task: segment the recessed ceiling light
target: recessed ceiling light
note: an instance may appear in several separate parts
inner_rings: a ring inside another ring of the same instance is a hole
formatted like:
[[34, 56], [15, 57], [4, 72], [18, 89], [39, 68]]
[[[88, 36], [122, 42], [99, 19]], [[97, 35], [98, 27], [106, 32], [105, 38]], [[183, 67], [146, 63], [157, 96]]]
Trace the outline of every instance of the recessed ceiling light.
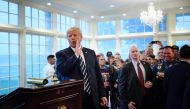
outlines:
[[128, 14], [124, 13], [121, 15], [125, 16]]
[[113, 5], [108, 6], [111, 8], [115, 7], [115, 5], [111, 4]]
[[102, 19], [104, 19], [104, 16], [99, 17]]
[[89, 16], [93, 19], [95, 17], [93, 16]]
[[75, 14], [78, 12], [75, 10], [72, 12]]
[[46, 4], [49, 6], [51, 6], [51, 3], [49, 2]]
[[181, 10], [184, 8], [182, 7], [178, 8]]

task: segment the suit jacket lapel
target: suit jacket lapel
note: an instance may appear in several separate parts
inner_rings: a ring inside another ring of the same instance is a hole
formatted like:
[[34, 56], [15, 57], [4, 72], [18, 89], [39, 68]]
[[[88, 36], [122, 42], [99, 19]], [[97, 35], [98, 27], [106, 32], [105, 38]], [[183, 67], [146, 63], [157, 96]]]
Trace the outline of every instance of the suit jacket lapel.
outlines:
[[134, 73], [135, 78], [139, 78], [137, 77], [137, 73], [134, 66], [132, 62], [131, 63], [130, 67], [131, 65], [131, 72], [135, 72]]
[[89, 58], [88, 56], [89, 56], [87, 49], [86, 50], [83, 46], [83, 49], [82, 49], [85, 60], [86, 65], [87, 69], [88, 72], [88, 66], [89, 68], [88, 64], [89, 66], [89, 60], [88, 62]]
[[70, 56], [74, 54], [74, 52], [71, 47], [68, 47], [67, 50], [67, 54], [71, 55]]

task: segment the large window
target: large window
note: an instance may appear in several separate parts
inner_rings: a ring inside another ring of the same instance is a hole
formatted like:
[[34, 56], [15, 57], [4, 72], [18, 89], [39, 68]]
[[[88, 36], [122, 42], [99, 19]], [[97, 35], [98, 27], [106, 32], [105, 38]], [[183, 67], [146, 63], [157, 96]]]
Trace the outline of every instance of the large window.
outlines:
[[60, 32], [65, 32], [71, 27], [75, 26], [76, 24], [76, 22], [74, 18], [69, 16], [65, 16], [60, 14], [57, 14], [57, 31]]
[[35, 78], [42, 78], [43, 74], [42, 75], [43, 67], [46, 65], [47, 61], [47, 56], [51, 54], [52, 54], [53, 40], [53, 38], [49, 36], [45, 36], [33, 35], [27, 34], [26, 37], [26, 78], [32, 77]]
[[1, 47], [0, 54], [0, 87], [0, 95], [6, 94], [18, 87], [19, 87], [19, 37], [17, 33], [1, 32], [0, 33], [0, 49]]
[[1, 19], [0, 17], [1, 21], [0, 19], [0, 24], [5, 24], [18, 25], [18, 4], [13, 3], [6, 1], [1, 0], [0, 3], [0, 13]]
[[45, 11], [30, 7], [26, 6], [25, 9], [25, 26], [28, 27], [35, 28], [44, 29], [51, 30], [52, 28], [52, 16], [51, 12], [45, 12]]
[[190, 13], [186, 13], [182, 14], [177, 14], [176, 17], [176, 30], [190, 30]]
[[106, 56], [107, 51], [110, 51], [114, 54], [116, 51], [116, 41], [114, 40], [99, 40], [98, 43], [98, 53], [102, 53]]
[[131, 19], [121, 20], [121, 33], [125, 34], [126, 33], [137, 33], [148, 32], [152, 32], [153, 30], [151, 27], [146, 25], [142, 23], [141, 22], [139, 18], [133, 18]]
[[90, 29], [89, 22], [84, 20], [80, 20], [80, 27], [83, 35], [85, 35], [89, 36]]
[[103, 22], [98, 22], [97, 27], [98, 32], [97, 30], [98, 35], [101, 35], [99, 36], [104, 35], [114, 35], [116, 31], [116, 27], [114, 26], [116, 26], [115, 21], [107, 21]]
[[153, 37], [143, 38], [144, 37], [140, 38], [130, 38], [121, 40], [121, 55], [123, 60], [124, 58], [124, 60], [129, 58], [129, 49], [132, 44], [136, 44], [139, 50], [140, 51], [144, 51], [148, 45], [153, 39]]
[[163, 20], [159, 23], [159, 31], [161, 32], [165, 32], [167, 28], [167, 16], [164, 16]]

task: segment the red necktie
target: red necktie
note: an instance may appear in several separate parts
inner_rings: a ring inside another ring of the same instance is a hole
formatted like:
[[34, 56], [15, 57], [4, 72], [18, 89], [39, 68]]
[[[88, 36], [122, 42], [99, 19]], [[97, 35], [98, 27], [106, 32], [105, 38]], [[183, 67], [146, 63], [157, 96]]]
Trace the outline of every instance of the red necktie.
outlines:
[[140, 63], [137, 63], [138, 75], [139, 80], [142, 87], [144, 90], [144, 79], [142, 69], [140, 67]]

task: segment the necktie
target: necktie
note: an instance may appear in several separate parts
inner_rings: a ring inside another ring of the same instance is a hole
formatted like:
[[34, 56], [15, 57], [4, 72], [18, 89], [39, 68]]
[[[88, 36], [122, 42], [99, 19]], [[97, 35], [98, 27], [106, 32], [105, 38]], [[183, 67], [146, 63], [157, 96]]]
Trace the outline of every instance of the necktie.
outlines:
[[80, 69], [84, 77], [84, 91], [88, 93], [89, 95], [91, 92], [88, 76], [87, 73], [86, 66], [81, 56], [79, 56], [80, 64]]
[[137, 63], [138, 75], [139, 80], [142, 87], [144, 90], [144, 79], [142, 69], [140, 67], [140, 63]]

